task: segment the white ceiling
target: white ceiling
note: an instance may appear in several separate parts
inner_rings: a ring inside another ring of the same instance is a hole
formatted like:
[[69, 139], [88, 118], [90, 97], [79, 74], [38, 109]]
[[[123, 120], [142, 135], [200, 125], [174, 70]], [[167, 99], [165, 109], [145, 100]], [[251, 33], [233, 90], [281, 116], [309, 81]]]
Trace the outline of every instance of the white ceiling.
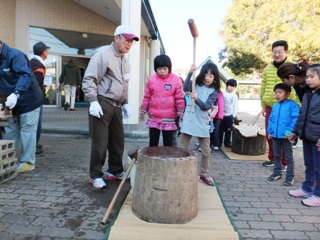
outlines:
[[[77, 3], [85, 7], [111, 21], [119, 25], [121, 24], [121, 10], [122, 0], [73, 0]], [[149, 32], [141, 17], [141, 36], [150, 36]]]

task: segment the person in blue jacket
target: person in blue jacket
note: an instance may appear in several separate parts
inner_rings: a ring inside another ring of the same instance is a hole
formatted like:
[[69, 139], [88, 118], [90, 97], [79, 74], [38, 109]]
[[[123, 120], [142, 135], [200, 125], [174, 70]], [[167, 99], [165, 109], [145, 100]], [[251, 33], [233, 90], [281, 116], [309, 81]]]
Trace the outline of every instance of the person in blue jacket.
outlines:
[[5, 135], [4, 139], [9, 140], [15, 140], [15, 150], [17, 147], [21, 139], [22, 154], [17, 169], [18, 172], [24, 172], [33, 170], [35, 168], [36, 138], [37, 125], [38, 123], [40, 107], [43, 101], [43, 95], [38, 83], [29, 65], [29, 61], [26, 55], [20, 51], [7, 45], [0, 40], [0, 94], [4, 99], [5, 107], [12, 109], [12, 117], [7, 117], [7, 123], [5, 127]]
[[270, 116], [268, 121], [267, 136], [270, 140], [271, 138], [273, 143], [274, 161], [274, 171], [272, 175], [268, 177], [268, 181], [275, 181], [281, 178], [282, 162], [281, 157], [283, 149], [285, 158], [287, 161], [287, 168], [285, 181], [282, 183], [286, 186], [292, 186], [294, 182], [294, 163], [292, 149], [292, 143], [288, 139], [294, 127], [299, 114], [300, 107], [295, 101], [288, 99], [291, 93], [291, 87], [283, 83], [280, 83], [275, 85], [274, 89], [275, 97], [278, 102], [273, 105]]

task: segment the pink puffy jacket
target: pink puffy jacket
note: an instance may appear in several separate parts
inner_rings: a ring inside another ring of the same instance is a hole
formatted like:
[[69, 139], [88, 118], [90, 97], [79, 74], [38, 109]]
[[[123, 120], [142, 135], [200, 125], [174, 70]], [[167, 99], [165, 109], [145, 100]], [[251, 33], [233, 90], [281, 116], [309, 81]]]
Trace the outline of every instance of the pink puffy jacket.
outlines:
[[141, 114], [144, 115], [148, 112], [149, 117], [154, 119], [152, 120], [159, 123], [164, 122], [172, 122], [179, 115], [183, 114], [185, 107], [184, 93], [182, 87], [182, 83], [181, 78], [171, 72], [165, 79], [160, 78], [157, 74], [155, 74], [149, 77], [145, 91], [143, 101], [141, 107]]
[[216, 118], [222, 120], [224, 116], [224, 99], [223, 94], [220, 90], [220, 92], [218, 92], [217, 102], [218, 110], [217, 115], [216, 113]]

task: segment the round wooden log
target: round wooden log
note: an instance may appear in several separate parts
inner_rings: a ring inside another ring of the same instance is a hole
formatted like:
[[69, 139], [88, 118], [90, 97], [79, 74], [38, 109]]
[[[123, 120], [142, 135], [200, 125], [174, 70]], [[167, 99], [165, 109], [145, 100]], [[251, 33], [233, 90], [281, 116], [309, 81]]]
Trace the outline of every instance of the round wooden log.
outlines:
[[247, 137], [243, 136], [237, 128], [232, 129], [232, 144], [231, 151], [234, 153], [245, 155], [260, 155], [265, 154], [266, 150], [266, 137], [257, 133], [257, 136], [253, 137]]
[[132, 202], [132, 211], [136, 216], [145, 221], [154, 223], [181, 224], [189, 222], [196, 217], [198, 210], [198, 161], [194, 153], [183, 148], [174, 147], [147, 147], [139, 150]]

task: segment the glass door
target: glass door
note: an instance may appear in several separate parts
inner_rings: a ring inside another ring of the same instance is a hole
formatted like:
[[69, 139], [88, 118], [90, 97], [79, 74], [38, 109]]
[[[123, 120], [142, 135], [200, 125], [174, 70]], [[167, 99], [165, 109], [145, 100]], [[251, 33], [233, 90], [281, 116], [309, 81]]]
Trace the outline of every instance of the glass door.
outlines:
[[79, 86], [77, 86], [76, 91], [75, 107], [83, 107], [88, 105], [81, 87], [82, 85], [82, 80], [86, 69], [90, 59], [90, 56], [80, 55], [60, 55], [58, 56], [57, 67], [57, 73], [56, 82], [57, 86], [59, 86], [58, 89], [57, 94], [58, 92], [57, 100], [58, 102], [57, 107], [59, 107], [64, 106], [65, 100], [65, 95], [64, 86], [60, 84], [59, 80], [61, 75], [62, 70], [65, 65], [67, 65], [71, 58], [73, 58], [80, 69], [81, 75], [81, 82]]

